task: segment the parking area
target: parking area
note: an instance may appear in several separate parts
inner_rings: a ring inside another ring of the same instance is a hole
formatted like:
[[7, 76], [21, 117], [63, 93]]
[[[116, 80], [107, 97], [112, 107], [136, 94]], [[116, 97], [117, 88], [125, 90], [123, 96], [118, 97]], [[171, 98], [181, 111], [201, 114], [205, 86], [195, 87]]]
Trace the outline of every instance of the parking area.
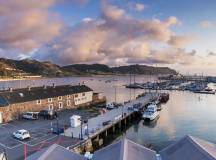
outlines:
[[[6, 154], [9, 160], [19, 160], [23, 159], [24, 155], [24, 147], [26, 147], [27, 153], [27, 155], [29, 155], [44, 148], [56, 143], [65, 147], [68, 147], [73, 145], [79, 142], [80, 141], [79, 139], [62, 136], [59, 136], [55, 134], [51, 133], [51, 128], [56, 128], [57, 124], [57, 122], [59, 127], [64, 127], [65, 125], [69, 126], [70, 124], [70, 116], [75, 115], [73, 114], [79, 115], [84, 118], [88, 119], [95, 116], [96, 112], [91, 112], [84, 110], [79, 110], [73, 109], [75, 110], [67, 110], [60, 112], [59, 111], [59, 115], [58, 122], [56, 119], [52, 120], [45, 120], [41, 118], [37, 120], [19, 120], [4, 124], [0, 124], [0, 152], [6, 152]], [[29, 131], [31, 138], [26, 140], [22, 141], [13, 137], [13, 132], [14, 132], [21, 129], [24, 129]]]

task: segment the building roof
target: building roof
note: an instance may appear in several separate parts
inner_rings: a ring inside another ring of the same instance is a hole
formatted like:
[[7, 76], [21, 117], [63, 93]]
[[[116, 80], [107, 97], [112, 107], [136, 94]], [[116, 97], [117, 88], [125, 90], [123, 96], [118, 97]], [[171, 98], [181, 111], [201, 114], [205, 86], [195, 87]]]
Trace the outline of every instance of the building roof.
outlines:
[[80, 93], [85, 92], [93, 91], [92, 89], [85, 85], [78, 85], [74, 86], [70, 85], [62, 85], [53, 87], [55, 86], [40, 87], [26, 88], [18, 89], [10, 91], [9, 90], [0, 92], [0, 107], [6, 106], [10, 104], [20, 103], [37, 100], [61, 96], [72, 94]]
[[37, 152], [34, 154], [28, 157], [27, 160], [88, 160], [83, 156], [70, 151], [63, 147], [56, 144], [54, 144], [47, 149], [45, 149], [41, 151]]
[[100, 150], [95, 152], [93, 156], [93, 160], [156, 160], [156, 152], [144, 147], [125, 138], [116, 143], [108, 146], [103, 149]]
[[162, 160], [216, 160], [216, 145], [212, 143], [190, 136], [185, 136], [177, 142], [169, 146], [160, 152], [160, 153]]

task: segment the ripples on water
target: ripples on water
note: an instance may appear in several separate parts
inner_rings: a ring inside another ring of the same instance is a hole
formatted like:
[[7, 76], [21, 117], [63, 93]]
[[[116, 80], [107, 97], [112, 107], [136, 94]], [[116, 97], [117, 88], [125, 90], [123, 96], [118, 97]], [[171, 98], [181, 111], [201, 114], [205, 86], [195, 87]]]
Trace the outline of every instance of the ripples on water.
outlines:
[[[216, 99], [215, 95], [208, 95], [196, 94], [184, 91], [171, 91], [170, 94], [170, 99], [167, 104], [163, 104], [163, 110], [161, 111], [159, 119], [154, 123], [150, 124], [146, 124], [141, 121], [137, 124], [133, 125], [130, 129], [127, 130], [126, 135], [129, 138], [142, 145], [151, 144], [155, 150], [159, 151], [169, 144], [187, 134], [205, 139], [210, 141], [216, 143]], [[97, 92], [101, 92], [106, 95], [108, 101], [115, 101], [115, 87], [116, 89], [116, 98], [117, 102], [123, 102], [135, 97], [139, 94], [145, 90], [134, 90], [126, 89], [123, 85], [130, 82], [129, 76], [97, 76], [95, 77], [85, 77], [63, 78], [44, 79], [30, 80], [16, 81], [4, 82], [0, 82], [0, 88], [3, 89], [10, 87], [14, 88], [27, 87], [28, 85], [33, 86], [52, 85], [53, 82], [55, 85], [68, 84], [76, 84], [84, 82], [85, 83]], [[152, 81], [156, 80], [156, 77], [144, 76], [136, 76], [136, 82], [143, 82]], [[106, 80], [115, 80], [110, 82], [106, 83]]]

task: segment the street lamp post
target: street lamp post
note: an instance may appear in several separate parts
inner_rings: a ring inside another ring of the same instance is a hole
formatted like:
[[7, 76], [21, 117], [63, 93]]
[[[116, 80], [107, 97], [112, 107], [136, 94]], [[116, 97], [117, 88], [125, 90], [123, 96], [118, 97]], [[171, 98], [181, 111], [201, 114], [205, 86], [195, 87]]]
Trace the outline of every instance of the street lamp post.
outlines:
[[114, 86], [115, 88], [115, 104], [116, 102], [116, 86]]
[[59, 126], [58, 117], [56, 117], [57, 123], [57, 132], [59, 136]]
[[83, 123], [81, 118], [81, 136], [80, 137], [82, 141], [83, 137], [83, 133], [82, 135], [83, 132], [82, 129], [82, 125]]

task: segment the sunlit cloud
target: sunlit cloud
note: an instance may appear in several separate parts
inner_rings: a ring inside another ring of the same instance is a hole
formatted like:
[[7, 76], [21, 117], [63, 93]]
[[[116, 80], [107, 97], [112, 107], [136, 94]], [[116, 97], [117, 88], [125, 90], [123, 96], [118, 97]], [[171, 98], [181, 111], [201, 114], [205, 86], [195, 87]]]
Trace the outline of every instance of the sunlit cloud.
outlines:
[[[166, 18], [148, 18], [136, 17], [136, 15], [131, 15], [133, 12], [127, 8], [114, 4], [110, 1], [106, 0], [99, 1], [100, 15], [95, 16], [85, 15], [86, 18], [81, 17], [72, 27], [61, 21], [61, 17], [54, 8], [59, 5], [78, 6], [86, 7], [91, 1], [89, 0], [48, 0], [38, 3], [38, 0], [9, 0], [0, 2], [0, 56], [10, 58], [17, 58], [22, 57], [34, 58], [40, 60], [49, 60], [60, 65], [64, 65], [74, 63], [101, 63], [114, 66], [139, 63], [142, 64], [181, 65], [185, 66], [203, 64], [203, 66], [213, 65], [215, 61], [214, 52], [210, 53], [206, 56], [200, 57], [201, 53], [197, 50], [189, 49], [186, 47], [195, 38], [189, 34], [185, 35], [180, 35], [172, 29], [176, 26], [180, 27], [180, 20], [176, 17], [171, 15]], [[130, 7], [138, 14], [146, 13], [146, 4], [132, 2]], [[210, 28], [214, 26], [213, 22], [207, 20], [199, 23], [203, 28]]]
[[188, 37], [189, 36], [172, 36], [168, 42], [168, 44], [169, 44], [176, 47], [180, 47], [184, 46], [190, 42], [191, 40], [192, 42], [192, 36]]
[[0, 1], [0, 36], [0, 48], [7, 51], [10, 50], [14, 50], [14, 55], [15, 53], [19, 54], [20, 52], [25, 53], [31, 52], [33, 49], [41, 47], [45, 43], [49, 42], [51, 40], [56, 36], [59, 35], [62, 25], [61, 21], [57, 17], [57, 15], [48, 11], [48, 8], [54, 4], [54, 0], [48, 0], [38, 3], [38, 0], [27, 0], [29, 1], [21, 0], [9, 0], [5, 1]]
[[200, 24], [201, 27], [204, 28], [210, 28], [214, 27], [214, 23], [208, 20], [204, 20], [206, 21], [201, 21]]
[[[125, 63], [129, 62], [133, 59], [144, 59], [145, 62], [150, 57], [155, 56], [159, 57], [159, 52], [156, 54], [151, 54], [155, 51], [152, 50], [151, 43], [154, 42], [160, 43], [164, 45], [177, 46], [182, 46], [189, 39], [185, 37], [176, 35], [170, 28], [172, 26], [177, 24], [178, 22], [177, 18], [173, 16], [169, 17], [163, 21], [158, 19], [147, 20], [141, 19], [137, 19], [127, 14], [122, 8], [109, 4], [104, 0], [101, 7], [101, 16], [97, 19], [90, 19], [84, 20], [75, 26], [66, 29], [64, 33], [59, 36], [50, 44], [42, 48], [35, 54], [35, 58], [42, 60], [47, 59], [61, 64], [80, 63], [88, 63], [97, 61], [98, 62], [109, 64], [115, 64], [115, 61]], [[166, 54], [166, 58], [169, 56], [175, 57], [177, 51], [178, 59], [181, 54], [181, 56], [187, 56], [183, 50], [180, 55], [180, 49], [178, 50], [168, 50], [175, 52], [173, 53]], [[176, 63], [183, 63], [183, 60], [189, 61], [188, 57], [181, 60], [177, 60]]]
[[139, 12], [144, 11], [144, 10], [146, 7], [144, 4], [140, 3], [139, 3], [132, 2], [128, 3], [129, 8], [131, 9]]

